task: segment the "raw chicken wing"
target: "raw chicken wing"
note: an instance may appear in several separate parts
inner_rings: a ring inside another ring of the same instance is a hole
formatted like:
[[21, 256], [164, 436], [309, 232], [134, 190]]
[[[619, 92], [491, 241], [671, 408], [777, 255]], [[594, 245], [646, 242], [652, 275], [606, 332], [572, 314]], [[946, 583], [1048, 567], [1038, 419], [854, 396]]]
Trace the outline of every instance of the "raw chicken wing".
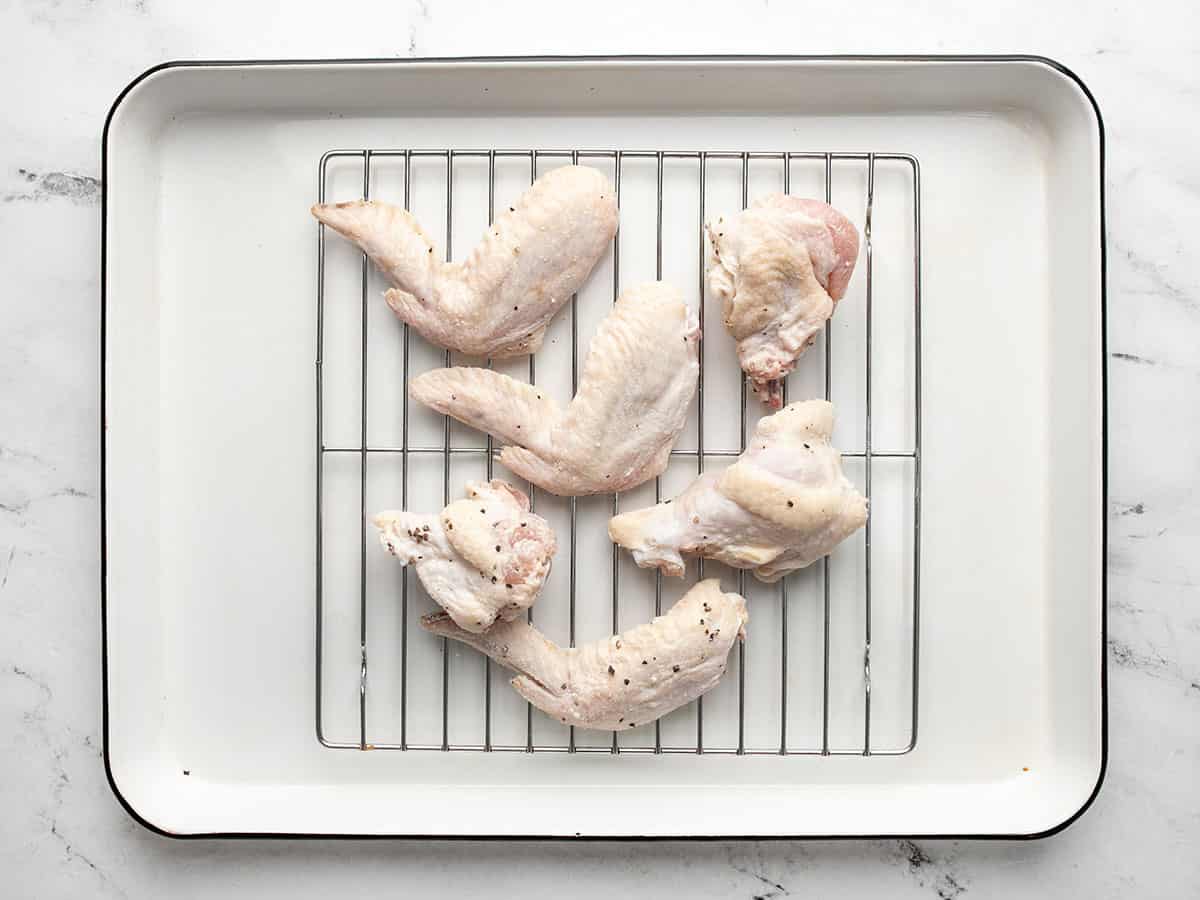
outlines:
[[374, 200], [315, 205], [311, 213], [321, 222], [358, 244], [395, 286], [384, 297], [395, 313], [433, 344], [471, 356], [500, 358], [527, 355], [540, 348], [546, 324], [581, 285], [608, 247], [617, 229], [617, 205], [612, 187], [601, 173], [589, 167], [568, 166], [555, 169], [536, 180], [514, 207], [499, 215], [464, 263], [445, 263], [414, 217], [406, 210]]
[[856, 261], [859, 243], [856, 229], [846, 217], [825, 203], [777, 193], [763, 198], [741, 212], [706, 224], [709, 241], [707, 268], [709, 288], [724, 302], [724, 322], [736, 341], [740, 363], [759, 397], [777, 410], [782, 404], [780, 383], [834, 311], [836, 301], [842, 299]]
[[533, 604], [549, 571], [557, 543], [547, 521], [529, 511], [530, 503], [523, 493], [500, 479], [485, 484], [467, 482], [467, 498], [452, 503], [436, 516], [397, 511], [382, 512], [374, 518], [383, 546], [405, 565], [413, 565], [426, 591], [465, 632], [480, 632], [498, 620], [509, 620]]
[[630, 551], [640, 567], [658, 568], [670, 575], [684, 575], [683, 553], [715, 559], [736, 568], [749, 569], [762, 581], [771, 582], [822, 557], [867, 521], [867, 501], [842, 473], [840, 453], [829, 444], [833, 423], [833, 405], [820, 399], [792, 404], [759, 422], [746, 451], [726, 471], [703, 474], [675, 500], [613, 517], [609, 524], [610, 538]]
[[592, 341], [574, 399], [563, 410], [541, 389], [491, 370], [473, 367], [432, 370], [409, 381], [411, 397], [507, 443], [498, 457], [511, 471], [551, 493], [566, 496], [624, 491], [664, 471], [674, 442], [685, 424], [688, 406], [697, 386], [699, 325], [677, 289], [658, 281], [625, 290]]
[[624, 633], [575, 648], [561, 648], [522, 620], [500, 623], [479, 635], [461, 630], [443, 613], [422, 618], [424, 629], [468, 644], [518, 674], [511, 682], [517, 693], [551, 717], [573, 726], [601, 730], [629, 729], [651, 722], [693, 700], [714, 687], [725, 670], [728, 654], [737, 639], [742, 638], [748, 618], [744, 599], [739, 594], [722, 592], [717, 578], [695, 584], [667, 613]]

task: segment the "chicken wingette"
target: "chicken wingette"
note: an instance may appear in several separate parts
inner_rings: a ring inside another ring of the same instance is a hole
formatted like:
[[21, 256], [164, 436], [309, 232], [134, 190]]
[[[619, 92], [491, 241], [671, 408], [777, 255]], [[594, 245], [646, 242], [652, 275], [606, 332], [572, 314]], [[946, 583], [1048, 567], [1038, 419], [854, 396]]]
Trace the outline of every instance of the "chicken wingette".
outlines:
[[686, 422], [688, 407], [697, 388], [699, 324], [678, 289], [658, 281], [624, 290], [602, 324], [590, 346], [574, 399], [563, 409], [541, 389], [492, 370], [470, 367], [431, 370], [409, 381], [411, 397], [505, 442], [498, 460], [517, 475], [554, 494], [568, 496], [625, 491], [665, 471], [673, 445]]
[[463, 262], [446, 262], [410, 212], [387, 203], [363, 200], [313, 206], [311, 212], [318, 220], [357, 244], [395, 286], [384, 297], [394, 312], [432, 344], [470, 356], [500, 358], [528, 355], [540, 348], [547, 323], [578, 289], [608, 248], [617, 228], [617, 207], [614, 189], [603, 174], [590, 167], [564, 166], [539, 177], [514, 206], [498, 215], [480, 242]]
[[692, 701], [715, 686], [726, 668], [728, 655], [737, 640], [743, 637], [748, 618], [744, 598], [735, 593], [723, 593], [716, 578], [697, 583], [665, 614], [625, 632], [575, 648], [560, 647], [523, 620], [498, 623], [481, 634], [459, 629], [445, 612], [426, 616], [420, 622], [427, 631], [466, 643], [517, 674], [511, 685], [526, 700], [556, 720], [576, 727], [603, 730], [626, 730], [651, 722]]

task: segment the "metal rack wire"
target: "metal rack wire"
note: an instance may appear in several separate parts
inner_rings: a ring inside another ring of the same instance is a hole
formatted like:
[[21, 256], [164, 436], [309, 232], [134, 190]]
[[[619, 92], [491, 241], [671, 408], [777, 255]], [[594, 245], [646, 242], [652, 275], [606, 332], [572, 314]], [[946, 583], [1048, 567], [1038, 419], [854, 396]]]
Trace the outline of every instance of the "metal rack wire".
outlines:
[[[911, 751], [917, 742], [920, 572], [921, 379], [920, 356], [920, 168], [916, 157], [901, 153], [693, 150], [541, 149], [336, 149], [321, 156], [318, 172], [318, 199], [325, 203], [329, 164], [335, 160], [362, 160], [362, 198], [371, 197], [372, 165], [375, 160], [403, 159], [403, 205], [410, 206], [413, 160], [431, 157], [445, 160], [445, 259], [451, 260], [455, 194], [453, 170], [456, 159], [486, 159], [488, 221], [494, 218], [497, 159], [528, 160], [530, 183], [537, 177], [540, 160], [611, 161], [619, 206], [623, 162], [638, 159], [657, 163], [656, 274], [663, 275], [664, 163], [668, 160], [693, 160], [698, 167], [699, 261], [696, 289], [705, 303], [704, 232], [706, 188], [711, 160], [741, 161], [741, 205], [748, 206], [751, 161], [779, 162], [784, 193], [790, 192], [793, 161], [824, 164], [825, 202], [831, 202], [833, 163], [860, 163], [866, 170], [864, 253], [866, 335], [864, 447], [842, 453], [843, 457], [863, 460], [866, 494], [871, 497], [872, 460], [882, 458], [902, 459], [911, 465], [911, 717], [908, 742], [892, 747], [873, 747], [871, 734], [872, 556], [870, 515], [865, 527], [863, 597], [866, 624], [862, 636], [862, 745], [830, 746], [830, 630], [831, 582], [828, 557], [822, 563], [823, 642], [821, 740], [818, 746], [792, 747], [788, 745], [788, 578], [780, 580], [780, 726], [777, 746], [746, 746], [746, 661], [753, 644], [739, 642], [737, 667], [737, 744], [705, 743], [703, 697], [696, 701], [696, 729], [694, 745], [665, 745], [659, 722], [654, 723], [654, 745], [623, 746], [616, 732], [607, 746], [578, 746], [573, 727], [563, 743], [535, 743], [532, 706], [526, 706], [525, 744], [494, 744], [490, 662], [484, 665], [482, 743], [456, 744], [449, 738], [449, 654], [444, 636], [441, 640], [441, 743], [416, 743], [408, 740], [410, 572], [406, 569], [401, 582], [400, 695], [400, 735], [386, 742], [368, 737], [367, 459], [372, 453], [398, 456], [402, 474], [401, 505], [408, 509], [410, 461], [417, 456], [442, 458], [443, 504], [451, 501], [451, 458], [460, 454], [484, 455], [488, 479], [493, 475], [492, 438], [482, 447], [452, 447], [450, 417], [444, 417], [441, 446], [410, 445], [409, 400], [404, 392], [401, 446], [368, 445], [368, 260], [364, 254], [361, 269], [360, 425], [358, 446], [325, 445], [323, 364], [325, 347], [326, 227], [318, 226], [316, 402], [316, 658], [315, 701], [317, 738], [323, 745], [333, 749], [387, 750], [482, 751], [847, 756], [900, 755]], [[873, 216], [877, 162], [902, 163], [911, 169], [914, 360], [913, 444], [909, 449], [877, 449], [872, 442]], [[326, 736], [323, 711], [324, 625], [323, 570], [324, 553], [324, 470], [326, 457], [337, 454], [358, 456], [359, 474], [358, 733], [357, 740], [335, 740]], [[696, 449], [673, 451], [672, 457], [694, 458], [697, 473], [703, 473], [706, 459], [735, 457], [744, 449], [747, 435], [747, 392], [743, 384], [740, 405], [740, 449], [706, 448], [704, 413], [705, 352], [701, 340]], [[576, 645], [576, 499], [569, 499], [569, 641]], [[612, 547], [611, 628], [619, 632], [620, 547]], [[571, 387], [574, 394], [579, 368], [578, 297], [571, 297]], [[832, 334], [827, 323], [824, 335], [824, 395], [832, 398]], [[612, 301], [620, 291], [620, 234], [613, 249]], [[408, 382], [411, 339], [408, 325], [403, 326], [403, 379]], [[655, 579], [655, 615], [662, 613], [662, 572]], [[536, 358], [528, 360], [528, 381], [537, 381]], [[661, 478], [655, 480], [655, 502], [662, 499]], [[619, 512], [620, 497], [612, 494], [611, 513]], [[739, 591], [745, 593], [745, 572], [737, 573]], [[531, 505], [536, 505], [536, 492], [529, 486]]]

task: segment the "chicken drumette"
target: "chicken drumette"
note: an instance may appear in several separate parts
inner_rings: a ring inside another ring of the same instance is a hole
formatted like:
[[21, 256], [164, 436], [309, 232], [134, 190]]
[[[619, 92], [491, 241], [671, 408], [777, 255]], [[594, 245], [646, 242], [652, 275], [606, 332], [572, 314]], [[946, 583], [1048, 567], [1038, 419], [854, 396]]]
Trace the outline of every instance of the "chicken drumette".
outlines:
[[824, 400], [795, 403], [760, 421], [746, 450], [727, 470], [704, 474], [672, 501], [615, 516], [609, 523], [610, 539], [631, 551], [638, 566], [661, 569], [668, 575], [683, 576], [685, 554], [716, 559], [736, 568], [749, 569], [762, 581], [774, 582], [791, 570], [802, 568], [822, 557], [867, 521], [867, 501], [843, 475], [839, 452], [828, 443], [833, 427], [833, 406]]
[[459, 627], [470, 632], [484, 631], [498, 619], [509, 620], [533, 604], [550, 569], [557, 544], [547, 521], [529, 511], [529, 500], [523, 493], [500, 479], [484, 484], [467, 482], [467, 498], [451, 503], [438, 516], [398, 511], [384, 511], [374, 518], [383, 546], [404, 564], [413, 566], [430, 597], [445, 609]]
[[856, 229], [846, 217], [823, 202], [781, 194], [766, 196], [735, 215], [721, 217], [705, 225], [709, 239], [707, 270], [709, 289], [724, 302], [724, 322], [736, 341], [739, 361], [759, 397], [775, 409], [782, 405], [781, 381], [794, 367], [796, 361], [834, 311], [835, 303], [843, 297], [856, 261], [859, 243]]

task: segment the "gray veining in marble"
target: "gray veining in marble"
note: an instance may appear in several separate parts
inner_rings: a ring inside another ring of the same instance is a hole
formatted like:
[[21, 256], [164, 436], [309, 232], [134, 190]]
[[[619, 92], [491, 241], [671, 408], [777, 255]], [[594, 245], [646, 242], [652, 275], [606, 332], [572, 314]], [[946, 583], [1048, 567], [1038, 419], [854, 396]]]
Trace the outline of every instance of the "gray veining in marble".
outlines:
[[[169, 0], [12, 0], [1, 5], [0, 234], [0, 693], [0, 894], [17, 898], [342, 896], [614, 896], [776, 898], [806, 896], [985, 897], [1194, 897], [1200, 894], [1200, 328], [1200, 116], [1200, 6], [1178, 0], [1141, 3], [1009, 2], [964, 6], [938, 0], [885, 7], [855, 0], [833, 5], [680, 1], [574, 5], [545, 1], [514, 5], [460, 0], [271, 4]], [[144, 68], [166, 58], [392, 56], [617, 51], [637, 52], [1019, 51], [1045, 53], [1068, 64], [1092, 87], [1105, 114], [1108, 136], [1110, 412], [1110, 758], [1106, 785], [1090, 813], [1056, 839], [1034, 843], [909, 842], [646, 844], [409, 844], [167, 841], [134, 825], [110, 795], [100, 758], [98, 552], [98, 399], [99, 135], [108, 104]]]

